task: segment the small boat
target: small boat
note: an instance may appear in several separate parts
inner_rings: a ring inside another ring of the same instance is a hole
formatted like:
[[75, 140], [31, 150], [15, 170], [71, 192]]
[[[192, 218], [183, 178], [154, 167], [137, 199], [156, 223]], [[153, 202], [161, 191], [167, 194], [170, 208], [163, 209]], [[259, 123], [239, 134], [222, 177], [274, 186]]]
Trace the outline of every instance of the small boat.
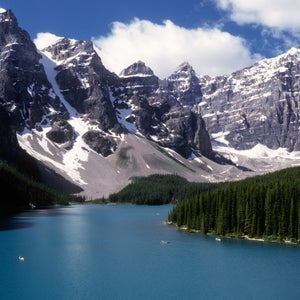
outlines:
[[217, 237], [216, 236], [215, 240], [220, 242], [221, 240], [221, 238]]
[[24, 261], [25, 260], [24, 256], [20, 256], [18, 257], [20, 261]]
[[161, 240], [161, 244], [169, 244], [170, 242], [165, 240]]

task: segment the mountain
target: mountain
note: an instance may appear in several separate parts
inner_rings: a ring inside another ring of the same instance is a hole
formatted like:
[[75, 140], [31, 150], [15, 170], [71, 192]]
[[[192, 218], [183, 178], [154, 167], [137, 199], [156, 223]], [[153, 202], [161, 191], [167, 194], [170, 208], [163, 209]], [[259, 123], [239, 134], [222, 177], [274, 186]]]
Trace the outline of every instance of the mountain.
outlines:
[[132, 112], [127, 118], [136, 124], [137, 130], [149, 139], [154, 141], [161, 146], [172, 149], [185, 158], [189, 158], [197, 152], [197, 156], [202, 155], [211, 159], [215, 159], [215, 155], [212, 150], [209, 135], [206, 129], [205, 124], [200, 114], [192, 110], [191, 108], [201, 96], [201, 92], [198, 80], [192, 67], [186, 63], [179, 66], [175, 73], [165, 80], [161, 81], [154, 75], [152, 70], [143, 63], [138, 61], [120, 73], [121, 82], [125, 87], [125, 92], [116, 98], [117, 102], [131, 107]]
[[[13, 161], [15, 151], [25, 153], [37, 166], [41, 180], [50, 186], [73, 193], [80, 193], [89, 198], [101, 197], [117, 191], [129, 183], [131, 176], [142, 176], [158, 173], [177, 174], [192, 181], [210, 181], [233, 180], [284, 167], [297, 162], [298, 138], [298, 93], [300, 50], [294, 48], [279, 57], [259, 62], [253, 66], [227, 76], [211, 77], [197, 75], [190, 64], [185, 61], [168, 77], [161, 81], [143, 61], [136, 61], [118, 75], [105, 68], [91, 41], [80, 41], [61, 37], [44, 49], [37, 49], [26, 31], [19, 27], [16, 18], [9, 9], [0, 13], [0, 116], [4, 141], [0, 146], [0, 159], [6, 159], [5, 153], [10, 153]], [[284, 156], [277, 154], [285, 148]], [[257, 149], [262, 155], [258, 158]]]
[[207, 76], [201, 77], [201, 86], [203, 94], [202, 100], [198, 106], [207, 125], [207, 127], [212, 136], [222, 133], [230, 145], [236, 149], [249, 149], [258, 144], [262, 144], [272, 149], [285, 148], [289, 151], [300, 150], [299, 131], [299, 104], [300, 48], [294, 47], [287, 52], [275, 58], [262, 60], [250, 67], [236, 72], [228, 76], [212, 78]]

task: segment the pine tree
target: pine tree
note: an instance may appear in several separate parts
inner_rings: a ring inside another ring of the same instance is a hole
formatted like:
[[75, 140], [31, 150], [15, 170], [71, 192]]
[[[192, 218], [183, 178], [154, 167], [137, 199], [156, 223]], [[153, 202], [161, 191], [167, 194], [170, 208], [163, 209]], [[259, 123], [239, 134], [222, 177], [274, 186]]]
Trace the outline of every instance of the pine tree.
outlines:
[[273, 232], [272, 219], [273, 221], [272, 208], [272, 191], [269, 187], [269, 189], [267, 189], [265, 203], [265, 234], [268, 236], [272, 234]]
[[290, 202], [291, 202], [290, 207], [289, 218], [288, 235], [289, 238], [296, 238], [296, 218], [295, 201], [293, 197]]

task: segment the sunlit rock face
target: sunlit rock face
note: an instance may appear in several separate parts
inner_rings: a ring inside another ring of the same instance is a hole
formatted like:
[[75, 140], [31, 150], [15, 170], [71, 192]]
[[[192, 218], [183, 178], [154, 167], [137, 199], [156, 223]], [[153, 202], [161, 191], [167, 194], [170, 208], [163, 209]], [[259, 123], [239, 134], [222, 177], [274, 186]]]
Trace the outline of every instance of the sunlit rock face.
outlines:
[[188, 106], [193, 107], [197, 102], [201, 101], [202, 95], [199, 79], [191, 65], [186, 62], [179, 66], [175, 72], [166, 79], [166, 83], [165, 90], [171, 92], [176, 100], [183, 106]]
[[146, 66], [143, 62], [139, 61], [121, 72], [121, 77], [122, 81], [126, 87], [126, 92], [123, 96], [123, 101], [127, 103], [132, 109], [132, 117], [139, 131], [162, 146], [172, 149], [187, 159], [192, 155], [204, 155], [210, 158], [214, 158], [209, 136], [206, 130], [204, 122], [200, 114], [193, 109], [194, 105], [201, 101], [201, 90], [198, 79], [192, 67], [187, 62], [180, 65], [176, 71], [167, 78], [163, 80], [158, 79], [150, 68]]
[[110, 94], [119, 84], [119, 80], [117, 76], [106, 69], [103, 65], [99, 57], [93, 48], [93, 44], [89, 41], [83, 41], [71, 40], [65, 38], [42, 50], [50, 59], [54, 61], [56, 65], [55, 70], [57, 73], [55, 77], [56, 82], [63, 97], [78, 113], [86, 115], [86, 117], [96, 122], [101, 130], [106, 131], [111, 130], [119, 132], [121, 131], [113, 105], [111, 101]]
[[122, 83], [126, 90], [126, 94], [129, 96], [137, 95], [141, 94], [147, 96], [151, 96], [151, 94], [157, 90], [159, 86], [159, 77], [155, 76], [153, 71], [142, 61], [137, 61], [139, 62], [134, 63], [125, 69], [121, 71], [119, 76], [122, 82]]
[[[101, 60], [93, 48], [93, 44], [89, 41], [80, 41], [63, 38], [46, 48], [41, 50], [46, 58], [52, 62], [55, 73], [53, 80], [57, 86], [56, 93], [60, 95], [60, 100], [68, 105], [72, 119], [81, 119], [85, 126], [83, 130], [82, 138], [87, 145], [92, 149], [103, 156], [107, 156], [117, 149], [113, 136], [126, 132], [126, 128], [123, 128], [118, 121], [117, 114], [112, 100], [115, 90], [119, 88], [119, 79], [115, 74], [108, 71], [103, 65]], [[50, 136], [62, 138], [65, 148], [71, 148], [72, 140], [77, 138], [76, 133], [72, 136], [66, 126], [60, 127], [56, 121], [56, 131], [61, 128], [59, 135], [56, 132]], [[68, 141], [63, 139], [70, 137]], [[48, 70], [48, 74], [52, 72]], [[57, 139], [53, 141], [57, 142]]]
[[291, 151], [300, 149], [299, 138], [299, 109], [300, 99], [299, 95], [300, 75], [300, 48], [293, 48], [284, 54], [274, 58], [263, 60], [248, 68], [243, 69], [228, 76], [211, 78], [207, 76], [201, 77], [200, 83], [203, 95], [202, 100], [198, 106], [205, 121], [208, 131], [212, 134], [220, 132], [224, 133], [230, 145], [238, 149], [248, 149], [259, 143], [263, 144], [273, 149], [281, 147], [287, 148]]
[[8, 10], [0, 14], [0, 58], [1, 62], [0, 67], [0, 103], [5, 108], [17, 129], [21, 132], [25, 128], [32, 129], [42, 122], [51, 122], [53, 116], [64, 119], [68, 118], [67, 110], [62, 106], [58, 98], [54, 93], [45, 73], [44, 68], [40, 60], [42, 56], [38, 52], [35, 46], [31, 40], [28, 33], [20, 28], [15, 17], [11, 11]]
[[[58, 143], [62, 142], [60, 137], [65, 132], [65, 128], [61, 128], [58, 124], [65, 124], [69, 118], [69, 113], [56, 94], [48, 79], [43, 65], [41, 61], [42, 57], [31, 40], [28, 33], [19, 27], [16, 19], [12, 12], [8, 10], [0, 13], [0, 38], [1, 42], [0, 49], [0, 102], [1, 106], [7, 114], [10, 124], [14, 129], [13, 134], [34, 130], [41, 131], [43, 127], [48, 127], [48, 130], [53, 131], [53, 134], [49, 132], [49, 138]], [[67, 136], [69, 139], [69, 143], [72, 143], [73, 129], [69, 124], [69, 132]]]

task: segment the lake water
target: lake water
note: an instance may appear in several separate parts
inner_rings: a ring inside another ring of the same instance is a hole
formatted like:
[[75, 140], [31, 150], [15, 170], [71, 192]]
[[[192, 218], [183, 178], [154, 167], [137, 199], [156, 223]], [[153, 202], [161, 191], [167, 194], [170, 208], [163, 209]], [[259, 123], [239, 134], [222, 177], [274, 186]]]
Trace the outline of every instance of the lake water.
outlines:
[[[76, 300], [106, 300], [189, 299], [240, 299], [285, 299], [300, 299], [300, 246], [224, 239], [220, 243], [213, 238], [184, 232], [165, 224], [168, 212], [172, 207], [168, 205], [155, 207], [126, 205], [77, 205], [69, 207], [29, 211], [12, 218], [0, 222], [0, 300], [36, 300]], [[19, 254], [25, 257], [24, 261], [18, 260]]]

